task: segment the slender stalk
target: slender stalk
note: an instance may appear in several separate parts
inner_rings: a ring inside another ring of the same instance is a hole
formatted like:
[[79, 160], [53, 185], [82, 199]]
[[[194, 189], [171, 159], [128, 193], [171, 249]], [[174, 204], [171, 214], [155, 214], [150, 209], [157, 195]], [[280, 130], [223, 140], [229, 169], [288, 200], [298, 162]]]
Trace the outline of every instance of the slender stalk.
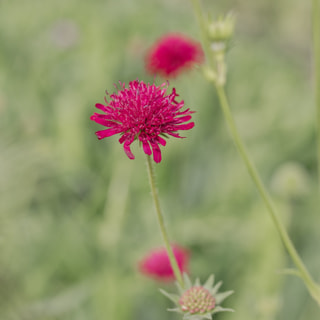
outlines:
[[320, 289], [319, 287], [312, 278], [300, 257], [295, 248], [287, 232], [278, 216], [273, 203], [254, 165], [249, 157], [245, 146], [240, 137], [233, 118], [225, 92], [224, 87], [222, 86], [216, 86], [216, 88], [220, 104], [222, 109], [229, 129], [234, 142], [245, 164], [250, 175], [258, 190], [260, 195], [266, 206], [277, 230], [282, 240], [284, 245], [297, 268], [300, 276], [304, 281], [311, 295], [317, 302], [320, 306]]
[[319, 190], [320, 188], [320, 0], [312, 0], [312, 17], [313, 39], [313, 48], [314, 70], [314, 81], [315, 99], [317, 126], [317, 146], [318, 168], [318, 176]]
[[[222, 110], [234, 142], [246, 166], [249, 173], [259, 192], [261, 197], [265, 204], [284, 245], [292, 259], [296, 267], [299, 271], [299, 275], [303, 280], [311, 295], [317, 302], [320, 306], [320, 289], [319, 285], [315, 283], [296, 250], [287, 232], [278, 216], [273, 203], [254, 165], [249, 157], [244, 144], [239, 134], [234, 121], [225, 92], [224, 85], [224, 81], [217, 81], [221, 79], [225, 80], [225, 72], [224, 61], [216, 58], [212, 52], [212, 58], [209, 59], [209, 63], [215, 59], [217, 76], [214, 82]], [[316, 71], [316, 85], [320, 86], [320, 48], [319, 27], [320, 25], [319, 0], [313, 0], [313, 17], [314, 39]], [[206, 30], [205, 21], [200, 11], [201, 9], [199, 0], [192, 0], [195, 10], [196, 15], [199, 21], [202, 34], [203, 32], [202, 38], [206, 38]], [[316, 88], [317, 96], [318, 119], [319, 151], [319, 171], [320, 169], [320, 92], [319, 88]], [[210, 51], [210, 44], [206, 41], [202, 43], [206, 47], [206, 52]], [[319, 182], [320, 180], [320, 172], [319, 174]]]
[[182, 276], [175, 257], [171, 247], [168, 235], [165, 227], [164, 218], [161, 209], [157, 189], [155, 183], [155, 178], [154, 171], [152, 163], [150, 156], [146, 155], [147, 161], [147, 167], [152, 196], [153, 198], [157, 216], [160, 229], [165, 246], [175, 277], [178, 282], [182, 288], [184, 288], [184, 284]]

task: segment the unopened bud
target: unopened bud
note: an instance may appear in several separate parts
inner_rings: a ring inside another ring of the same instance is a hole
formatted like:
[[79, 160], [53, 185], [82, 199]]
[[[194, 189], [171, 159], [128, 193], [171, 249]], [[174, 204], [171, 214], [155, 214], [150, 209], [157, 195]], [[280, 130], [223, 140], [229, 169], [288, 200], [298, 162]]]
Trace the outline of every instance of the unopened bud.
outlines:
[[214, 275], [210, 276], [204, 285], [202, 286], [198, 278], [193, 285], [187, 274], [183, 274], [184, 284], [184, 288], [181, 287], [179, 283], [177, 283], [179, 295], [169, 293], [163, 290], [160, 291], [176, 304], [176, 308], [168, 310], [177, 312], [183, 315], [183, 320], [208, 320], [212, 319], [212, 315], [218, 312], [233, 312], [233, 310], [228, 308], [223, 308], [220, 304], [229, 296], [234, 292], [232, 291], [218, 292], [222, 282], [214, 283]]
[[179, 303], [183, 312], [188, 312], [191, 314], [203, 314], [212, 311], [215, 307], [215, 299], [210, 291], [201, 286], [193, 286], [183, 293], [179, 300]]
[[208, 26], [208, 35], [212, 45], [212, 49], [215, 50], [225, 50], [226, 46], [226, 44], [230, 39], [233, 35], [234, 31], [235, 20], [233, 14], [230, 13], [225, 16], [221, 16], [218, 20], [210, 22]]

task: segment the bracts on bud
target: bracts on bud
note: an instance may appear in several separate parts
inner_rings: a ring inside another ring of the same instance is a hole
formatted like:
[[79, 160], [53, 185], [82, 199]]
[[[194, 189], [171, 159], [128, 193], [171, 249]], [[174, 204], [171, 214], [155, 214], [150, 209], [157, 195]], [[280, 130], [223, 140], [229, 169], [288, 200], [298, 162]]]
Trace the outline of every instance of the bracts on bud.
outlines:
[[214, 285], [214, 275], [210, 276], [203, 286], [197, 278], [194, 284], [192, 284], [187, 274], [183, 274], [185, 287], [183, 289], [177, 282], [176, 284], [180, 295], [167, 293], [165, 290], [159, 290], [168, 298], [175, 303], [176, 307], [168, 310], [183, 314], [183, 320], [199, 320], [206, 319], [211, 320], [213, 314], [225, 311], [233, 312], [233, 309], [224, 308], [220, 306], [223, 300], [233, 293], [233, 291], [219, 292], [218, 291], [222, 284], [221, 281]]

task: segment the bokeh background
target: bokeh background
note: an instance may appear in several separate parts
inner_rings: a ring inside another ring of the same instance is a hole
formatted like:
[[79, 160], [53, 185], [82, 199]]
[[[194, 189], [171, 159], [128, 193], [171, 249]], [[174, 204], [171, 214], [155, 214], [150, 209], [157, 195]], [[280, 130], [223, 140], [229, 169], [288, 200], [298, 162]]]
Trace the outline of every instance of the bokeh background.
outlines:
[[[136, 145], [133, 150], [137, 160], [129, 161], [115, 137], [99, 141], [94, 134], [100, 127], [89, 120], [96, 102], [103, 102], [105, 90], [113, 92], [113, 83], [138, 79], [152, 82], [153, 78], [145, 73], [143, 60], [147, 49], [162, 35], [171, 31], [178, 31], [199, 39], [199, 31], [190, 2], [181, 0], [139, 1], [0, 0], [0, 320], [140, 320], [181, 319], [179, 315], [165, 311], [173, 305], [158, 292], [158, 287], [174, 292], [174, 285], [157, 283], [138, 274], [137, 263], [149, 250], [162, 244], [155, 217], [147, 179], [144, 154]], [[203, 78], [199, 71], [193, 70], [171, 81], [187, 106], [196, 111], [194, 118], [196, 124], [184, 140], [170, 139], [163, 151], [163, 161], [155, 167], [161, 199], [172, 241], [188, 248], [191, 253], [190, 273], [204, 281], [211, 273], [224, 282], [222, 290], [234, 289], [236, 293], [225, 301], [224, 306], [234, 308], [236, 313], [216, 315], [216, 319], [236, 320], [315, 320], [320, 318], [320, 310], [310, 297], [300, 279], [281, 274], [281, 270], [292, 266], [267, 213], [232, 143], [222, 117], [214, 90]], [[228, 92], [238, 127], [276, 204], [298, 250], [316, 279], [320, 280], [320, 261], [319, 202], [316, 183], [315, 111], [313, 106], [310, 1], [290, 0], [207, 1], [202, 4], [213, 17], [233, 9], [237, 18], [236, 32], [228, 57]]]

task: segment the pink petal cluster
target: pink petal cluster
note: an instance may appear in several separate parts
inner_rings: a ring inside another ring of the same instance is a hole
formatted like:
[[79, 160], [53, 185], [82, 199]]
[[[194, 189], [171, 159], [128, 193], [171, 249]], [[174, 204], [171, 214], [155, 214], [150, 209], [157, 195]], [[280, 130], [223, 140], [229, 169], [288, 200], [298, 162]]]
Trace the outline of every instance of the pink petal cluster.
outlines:
[[[139, 269], [142, 274], [160, 281], [171, 281], [175, 280], [175, 277], [172, 268], [170, 264], [169, 258], [165, 248], [161, 248], [159, 249], [155, 249], [150, 252], [140, 261], [139, 265]], [[177, 261], [178, 266], [181, 272], [188, 272], [189, 256], [189, 252], [185, 249], [179, 246], [174, 245], [172, 247], [174, 255]]]
[[151, 74], [158, 74], [166, 78], [175, 77], [184, 70], [189, 69], [196, 64], [201, 64], [204, 60], [204, 54], [200, 44], [197, 42], [181, 34], [170, 33], [159, 39], [150, 49], [146, 57], [146, 69]]
[[177, 93], [174, 87], [171, 94], [166, 94], [168, 85], [165, 83], [159, 86], [152, 84], [146, 84], [142, 81], [135, 80], [129, 83], [128, 89], [125, 84], [120, 82], [120, 89], [117, 93], [111, 94], [109, 103], [105, 98], [106, 105], [98, 103], [95, 107], [101, 110], [104, 114], [94, 113], [90, 119], [109, 128], [96, 132], [97, 138], [102, 139], [117, 134], [121, 135], [119, 142], [123, 145], [125, 153], [130, 159], [134, 159], [130, 146], [136, 138], [142, 143], [143, 151], [148, 155], [153, 154], [153, 158], [156, 163], [161, 162], [161, 151], [159, 145], [166, 146], [166, 141], [163, 137], [171, 136], [179, 138], [183, 138], [178, 133], [179, 130], [188, 130], [194, 127], [194, 122], [184, 123], [189, 121], [193, 112], [188, 109], [181, 111], [184, 105], [184, 101], [176, 102]]

